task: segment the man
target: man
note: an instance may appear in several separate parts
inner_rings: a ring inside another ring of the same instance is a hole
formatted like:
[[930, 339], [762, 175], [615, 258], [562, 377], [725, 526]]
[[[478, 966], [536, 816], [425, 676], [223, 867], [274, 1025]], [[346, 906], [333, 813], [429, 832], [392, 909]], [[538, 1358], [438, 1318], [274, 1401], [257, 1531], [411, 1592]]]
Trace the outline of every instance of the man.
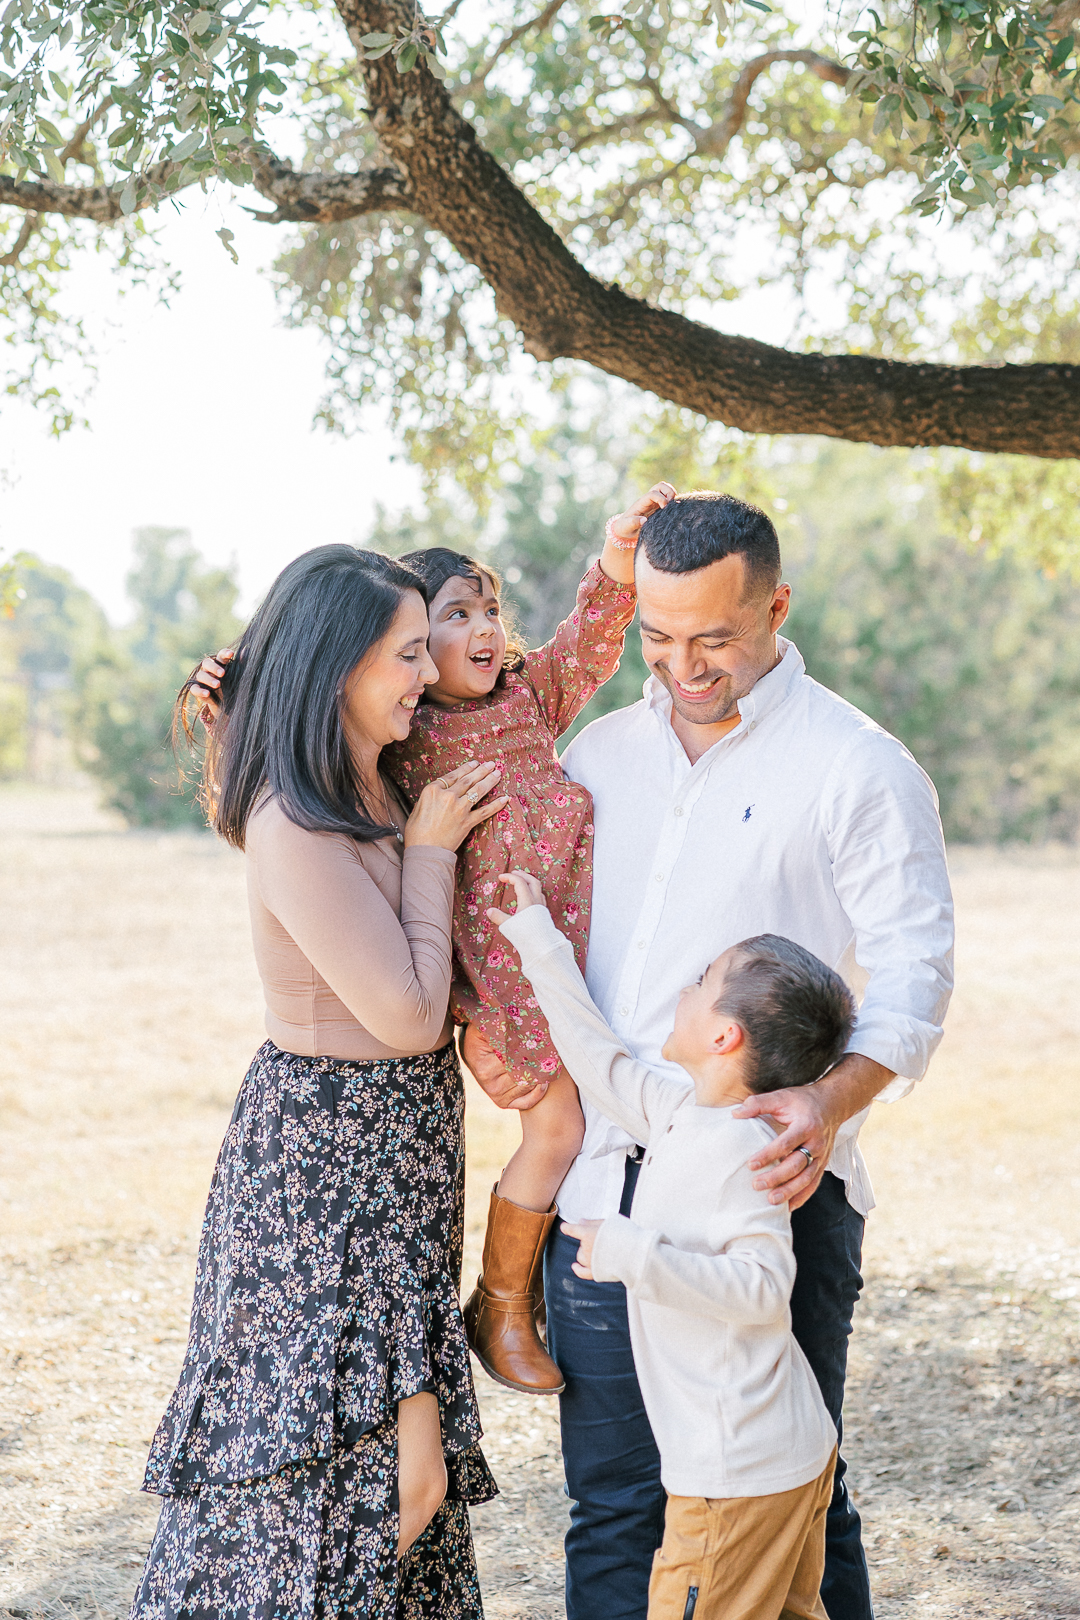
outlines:
[[[783, 1128], [771, 1148], [750, 1161], [757, 1186], [790, 1205], [797, 1269], [791, 1323], [838, 1428], [866, 1214], [874, 1201], [855, 1138], [872, 1100], [901, 1098], [924, 1072], [938, 1041], [951, 987], [952, 905], [933, 787], [904, 748], [858, 711], [809, 679], [795, 646], [778, 636], [789, 606], [775, 530], [765, 514], [731, 497], [706, 493], [673, 498], [644, 522], [635, 562], [643, 651], [651, 671], [642, 702], [599, 719], [571, 743], [562, 760], [568, 775], [591, 790], [595, 805], [595, 865], [587, 983], [603, 1015], [632, 1052], [664, 1075], [681, 1076], [660, 1054], [679, 989], [709, 961], [743, 937], [769, 932], [791, 938], [838, 969], [861, 997], [860, 1015], [846, 1057], [816, 1084], [747, 1100], [742, 1116], [767, 1114]], [[645, 1620], [650, 1566], [663, 1532], [664, 1500], [657, 1453], [634, 1372], [623, 1288], [575, 1276], [576, 1241], [555, 1229], [545, 1266], [549, 1346], [567, 1381], [561, 1404], [563, 1455], [572, 1510], [567, 1542], [567, 1620]], [[642, 1149], [587, 1104], [585, 1144], [558, 1194], [562, 1220], [573, 1223], [629, 1212]], [[860, 1525], [839, 1460], [829, 1514], [823, 1600], [831, 1620], [873, 1620]], [[501, 1105], [522, 1104], [519, 1089], [493, 1076], [484, 1086]]]

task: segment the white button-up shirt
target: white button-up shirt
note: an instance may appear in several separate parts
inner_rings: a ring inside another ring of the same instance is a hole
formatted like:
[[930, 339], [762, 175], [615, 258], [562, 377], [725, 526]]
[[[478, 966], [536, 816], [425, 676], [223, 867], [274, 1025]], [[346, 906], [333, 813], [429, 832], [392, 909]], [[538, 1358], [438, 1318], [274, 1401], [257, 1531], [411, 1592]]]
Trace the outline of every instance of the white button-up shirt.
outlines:
[[[740, 722], [692, 766], [670, 724], [671, 698], [654, 676], [645, 683], [643, 702], [601, 717], [572, 741], [561, 760], [568, 776], [591, 790], [595, 807], [594, 881], [586, 977], [590, 993], [615, 1033], [656, 1072], [687, 1083], [684, 1071], [662, 1058], [661, 1049], [672, 1027], [678, 992], [729, 946], [758, 933], [779, 933], [811, 950], [845, 977], [861, 1004], [850, 1048], [895, 1072], [880, 1099], [897, 1100], [922, 1076], [939, 1041], [952, 985], [953, 908], [934, 786], [904, 747], [863, 714], [809, 677], [796, 646], [779, 637], [782, 659], [739, 703]], [[557, 1197], [563, 1220], [606, 1218], [618, 1211], [630, 1138], [585, 1102], [585, 1142]], [[851, 1203], [864, 1215], [873, 1207], [872, 1188], [856, 1141], [866, 1110], [842, 1126], [828, 1169], [844, 1180]]]

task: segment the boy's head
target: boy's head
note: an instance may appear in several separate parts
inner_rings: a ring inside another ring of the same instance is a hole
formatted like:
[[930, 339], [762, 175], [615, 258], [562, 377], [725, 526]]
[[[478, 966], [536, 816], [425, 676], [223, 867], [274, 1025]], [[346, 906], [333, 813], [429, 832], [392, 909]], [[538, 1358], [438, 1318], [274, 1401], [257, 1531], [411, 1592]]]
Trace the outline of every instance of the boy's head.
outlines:
[[812, 1083], [840, 1060], [855, 1025], [856, 1007], [850, 991], [839, 975], [808, 950], [785, 938], [766, 933], [740, 942], [712, 962], [698, 981], [681, 992], [674, 1028], [664, 1047], [664, 1056], [693, 1072], [709, 1059], [724, 1058], [736, 1068], [739, 1082], [752, 1094]]

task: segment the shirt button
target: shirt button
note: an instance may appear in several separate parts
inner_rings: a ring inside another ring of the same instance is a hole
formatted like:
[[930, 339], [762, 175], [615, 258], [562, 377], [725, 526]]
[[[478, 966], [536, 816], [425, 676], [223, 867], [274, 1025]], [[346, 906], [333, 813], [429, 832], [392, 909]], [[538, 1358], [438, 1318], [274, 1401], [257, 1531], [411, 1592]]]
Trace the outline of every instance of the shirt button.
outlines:
[[625, 1006], [620, 1008], [620, 1014], [623, 1016], [629, 1016], [629, 1008]]
[[684, 807], [680, 805], [674, 808], [674, 816], [681, 817], [684, 813]]
[[664, 880], [664, 874], [660, 873], [656, 873], [656, 881], [661, 884]]
[[748, 731], [753, 731], [756, 726], [756, 721], [751, 721], [748, 727]]
[[645, 941], [640, 939], [637, 943], [637, 949], [641, 950], [645, 948]]

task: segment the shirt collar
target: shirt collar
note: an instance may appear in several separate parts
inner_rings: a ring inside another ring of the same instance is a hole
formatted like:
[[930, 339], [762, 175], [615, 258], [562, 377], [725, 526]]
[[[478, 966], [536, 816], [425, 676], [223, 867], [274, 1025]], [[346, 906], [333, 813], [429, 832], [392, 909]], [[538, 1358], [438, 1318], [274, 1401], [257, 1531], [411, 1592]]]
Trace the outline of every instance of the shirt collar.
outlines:
[[[779, 635], [776, 642], [781, 655], [779, 662], [755, 684], [750, 693], [738, 701], [741, 725], [727, 734], [729, 738], [752, 721], [759, 724], [763, 717], [786, 700], [796, 685], [806, 677], [804, 661], [795, 644]], [[647, 707], [666, 720], [670, 719], [672, 700], [670, 694], [656, 676], [650, 674], [643, 686], [643, 697]]]

